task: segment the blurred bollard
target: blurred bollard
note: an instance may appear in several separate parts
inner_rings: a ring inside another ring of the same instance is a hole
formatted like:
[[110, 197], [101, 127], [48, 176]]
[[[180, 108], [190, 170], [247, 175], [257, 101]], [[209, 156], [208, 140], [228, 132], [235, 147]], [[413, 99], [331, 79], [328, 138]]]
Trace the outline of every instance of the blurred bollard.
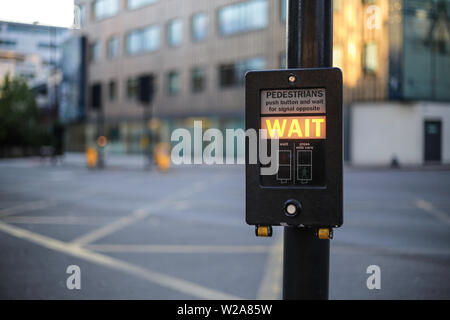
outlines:
[[96, 149], [91, 147], [90, 147], [86, 149], [86, 160], [88, 168], [90, 168], [91, 169], [96, 167], [98, 160], [98, 153]]
[[171, 160], [170, 155], [170, 145], [167, 143], [160, 143], [156, 145], [154, 149], [155, 161], [159, 169], [160, 170], [164, 172], [168, 170], [170, 167]]

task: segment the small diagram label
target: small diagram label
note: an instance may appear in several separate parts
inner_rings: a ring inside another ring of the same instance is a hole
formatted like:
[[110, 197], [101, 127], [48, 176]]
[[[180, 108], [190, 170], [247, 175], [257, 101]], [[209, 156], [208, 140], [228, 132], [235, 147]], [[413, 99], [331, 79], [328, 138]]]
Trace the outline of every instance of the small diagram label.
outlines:
[[326, 113], [326, 93], [324, 88], [316, 88], [312, 89], [294, 89], [272, 90], [261, 90], [261, 114], [307, 114]]
[[279, 169], [277, 175], [277, 180], [282, 184], [286, 183], [292, 180], [292, 150], [279, 150]]
[[312, 181], [312, 150], [297, 150], [297, 177], [298, 181], [302, 184], [305, 184], [311, 181]]

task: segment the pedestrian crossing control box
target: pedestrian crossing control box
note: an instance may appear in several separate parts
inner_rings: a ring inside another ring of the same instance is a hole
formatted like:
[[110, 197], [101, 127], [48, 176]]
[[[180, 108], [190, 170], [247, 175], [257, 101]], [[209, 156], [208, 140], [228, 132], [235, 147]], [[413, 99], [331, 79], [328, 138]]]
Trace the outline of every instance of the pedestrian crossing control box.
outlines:
[[322, 68], [320, 69], [295, 69], [260, 71], [251, 71], [246, 74], [245, 103], [246, 129], [261, 130], [267, 133], [258, 143], [258, 151], [265, 143], [270, 154], [270, 140], [278, 138], [279, 143], [278, 154], [278, 171], [274, 174], [263, 174], [261, 169], [269, 165], [261, 163], [259, 155], [257, 163], [249, 163], [249, 154], [253, 150], [250, 139], [246, 139], [246, 220], [249, 225], [271, 226], [276, 225], [308, 227], [340, 227], [343, 222], [343, 158], [342, 145], [343, 133], [342, 110], [342, 72], [337, 68]]

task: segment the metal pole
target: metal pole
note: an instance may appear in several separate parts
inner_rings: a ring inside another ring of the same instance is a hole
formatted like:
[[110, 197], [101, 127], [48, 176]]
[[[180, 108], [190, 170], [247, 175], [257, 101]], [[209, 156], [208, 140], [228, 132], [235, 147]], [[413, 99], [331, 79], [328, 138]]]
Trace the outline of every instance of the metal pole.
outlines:
[[98, 138], [102, 136], [104, 136], [104, 116], [103, 103], [102, 103], [98, 110], [97, 119], [98, 132], [97, 137], [98, 157], [98, 162], [97, 167], [102, 170], [105, 166], [104, 155], [104, 146], [102, 146], [98, 145]]
[[152, 140], [153, 138], [151, 134], [151, 130], [149, 130], [148, 126], [152, 116], [151, 113], [151, 106], [152, 105], [148, 104], [144, 106], [143, 114], [144, 126], [144, 131], [143, 133], [145, 138], [147, 139], [148, 143], [143, 150], [144, 160], [145, 164], [144, 165], [144, 169], [150, 170], [152, 165], [151, 148]]
[[[312, 228], [284, 227], [283, 293], [283, 299], [328, 299], [329, 268], [330, 240], [319, 240]], [[316, 68], [332, 66], [332, 0], [287, 0], [287, 68]]]

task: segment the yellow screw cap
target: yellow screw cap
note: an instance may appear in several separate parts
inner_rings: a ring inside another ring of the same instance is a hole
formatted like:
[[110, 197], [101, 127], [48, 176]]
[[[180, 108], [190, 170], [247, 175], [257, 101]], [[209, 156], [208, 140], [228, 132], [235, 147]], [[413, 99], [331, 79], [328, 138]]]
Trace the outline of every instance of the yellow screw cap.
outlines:
[[271, 237], [272, 235], [272, 227], [270, 226], [256, 226], [256, 236], [261, 237]]
[[321, 239], [332, 239], [332, 233], [329, 228], [320, 228], [318, 231], [318, 238]]

